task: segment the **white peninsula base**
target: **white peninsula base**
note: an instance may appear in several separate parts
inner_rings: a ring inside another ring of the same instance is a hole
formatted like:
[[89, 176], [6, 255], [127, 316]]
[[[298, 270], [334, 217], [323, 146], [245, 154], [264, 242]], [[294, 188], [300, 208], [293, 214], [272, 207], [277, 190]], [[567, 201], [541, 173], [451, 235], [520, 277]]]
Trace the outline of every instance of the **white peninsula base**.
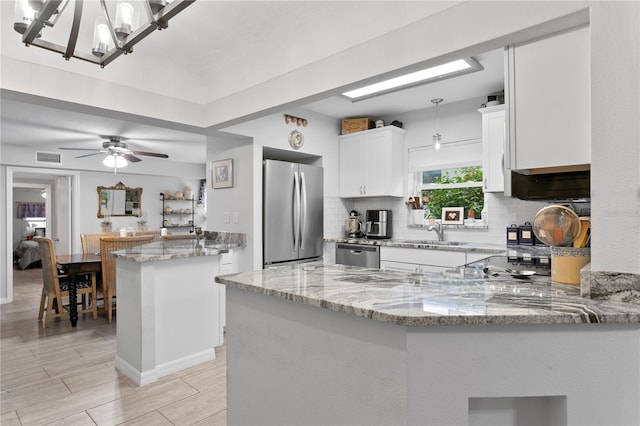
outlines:
[[254, 292], [227, 287], [227, 342], [228, 424], [295, 425], [314, 424], [463, 425], [495, 424], [578, 425], [640, 425], [640, 324], [462, 325], [424, 326], [402, 326], [316, 307]]
[[224, 300], [221, 296], [222, 286], [213, 281], [219, 272], [219, 255], [138, 262], [118, 258], [117, 263], [117, 351], [115, 367], [140, 386], [156, 381], [160, 377], [216, 358], [214, 348], [223, 344]]

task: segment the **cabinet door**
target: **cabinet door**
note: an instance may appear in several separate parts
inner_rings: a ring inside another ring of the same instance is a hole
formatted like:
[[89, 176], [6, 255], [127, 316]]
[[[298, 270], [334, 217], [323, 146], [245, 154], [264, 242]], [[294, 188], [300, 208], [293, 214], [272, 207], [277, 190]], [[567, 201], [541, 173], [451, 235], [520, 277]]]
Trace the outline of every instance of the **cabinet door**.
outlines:
[[509, 113], [510, 144], [509, 169], [524, 170], [548, 167], [560, 167], [590, 164], [590, 61], [588, 28], [582, 28], [541, 40], [511, 47], [508, 51], [508, 95], [511, 106]]
[[341, 138], [339, 142], [339, 153], [340, 173], [339, 180], [340, 190], [339, 192], [341, 197], [358, 197], [363, 196], [363, 190], [366, 180], [366, 144], [365, 135], [354, 135], [347, 138]]
[[441, 273], [451, 268], [447, 267], [431, 265], [420, 265], [419, 270], [420, 273]]
[[404, 161], [404, 130], [393, 126], [341, 136], [339, 140], [340, 148], [340, 196], [348, 198], [382, 196], [403, 196]]
[[381, 265], [383, 261], [398, 262], [413, 263], [417, 265], [428, 265], [446, 267], [456, 267], [465, 264], [466, 256], [464, 251], [450, 251], [435, 249], [419, 249], [396, 247], [390, 247], [384, 246], [380, 248], [380, 253]]
[[363, 195], [370, 196], [379, 196], [392, 195], [390, 186], [392, 177], [392, 167], [393, 155], [390, 134], [385, 132], [370, 135], [367, 140], [366, 148], [367, 168], [367, 177]]
[[483, 169], [484, 183], [483, 187], [485, 192], [504, 192], [504, 166], [503, 159], [505, 136], [505, 116], [504, 105], [493, 107], [485, 108], [486, 111], [480, 110], [482, 114], [483, 148]]
[[395, 271], [400, 272], [415, 273], [419, 272], [420, 267], [417, 264], [400, 262], [388, 261], [384, 261], [380, 260], [380, 269], [386, 271]]

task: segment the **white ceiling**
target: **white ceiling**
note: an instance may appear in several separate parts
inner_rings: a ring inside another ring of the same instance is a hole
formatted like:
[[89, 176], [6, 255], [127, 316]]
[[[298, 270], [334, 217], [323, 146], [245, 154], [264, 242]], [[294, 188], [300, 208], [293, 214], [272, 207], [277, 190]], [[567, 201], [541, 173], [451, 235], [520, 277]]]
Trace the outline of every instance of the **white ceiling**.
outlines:
[[[1, 55], [16, 59], [166, 95], [203, 105], [270, 79], [429, 16], [459, 3], [455, 1], [372, 1], [368, 2], [346, 1], [309, 2], [305, 1], [197, 1], [170, 22], [168, 30], [154, 33], [137, 45], [133, 54], [121, 57], [104, 69], [78, 60], [65, 61], [57, 54], [33, 47], [27, 48], [20, 43], [19, 35], [12, 30], [13, 1], [1, 0], [0, 4], [1, 22]], [[100, 113], [71, 111], [3, 96], [1, 108], [2, 143], [28, 145], [48, 150], [60, 147], [100, 147], [101, 135], [120, 135], [129, 138], [130, 149], [168, 153], [172, 160], [199, 163], [205, 158], [204, 131], [181, 131], [125, 119], [108, 117]], [[362, 115], [371, 116], [388, 116], [431, 106], [430, 98], [441, 97], [447, 102], [485, 96], [502, 88], [502, 53], [498, 51], [476, 57], [485, 71], [355, 103], [336, 97], [313, 103], [302, 107], [336, 118]], [[54, 29], [46, 28], [43, 36], [53, 42], [67, 36], [62, 17]], [[80, 35], [89, 42], [79, 43], [78, 48], [87, 52], [92, 29], [83, 27]], [[85, 14], [98, 7], [98, 0], [85, 0]], [[379, 52], [384, 56], [393, 52]]]

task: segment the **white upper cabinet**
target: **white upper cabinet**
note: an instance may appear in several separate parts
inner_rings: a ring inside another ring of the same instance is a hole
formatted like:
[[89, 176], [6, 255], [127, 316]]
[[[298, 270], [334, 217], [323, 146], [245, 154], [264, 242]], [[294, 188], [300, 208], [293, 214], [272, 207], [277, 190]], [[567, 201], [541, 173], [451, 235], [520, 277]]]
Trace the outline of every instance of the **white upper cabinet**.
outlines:
[[588, 28], [581, 28], [543, 39], [507, 48], [507, 68], [508, 72], [506, 88], [509, 105], [508, 117], [509, 139], [505, 160], [508, 169], [525, 171], [529, 169], [563, 167], [586, 168], [590, 163], [590, 60]]
[[348, 198], [390, 196], [403, 197], [404, 156], [404, 130], [394, 126], [385, 127], [339, 136], [340, 158], [340, 197]]
[[483, 108], [477, 110], [482, 114], [483, 174], [483, 186], [484, 192], [504, 192], [504, 163], [505, 123], [505, 105], [496, 106]]

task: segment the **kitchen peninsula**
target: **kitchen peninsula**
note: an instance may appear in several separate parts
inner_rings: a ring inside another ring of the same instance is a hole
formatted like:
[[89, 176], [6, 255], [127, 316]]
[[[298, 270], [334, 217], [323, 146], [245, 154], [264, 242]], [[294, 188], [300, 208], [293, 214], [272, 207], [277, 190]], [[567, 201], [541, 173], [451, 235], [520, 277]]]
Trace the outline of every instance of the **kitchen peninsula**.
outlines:
[[246, 246], [246, 234], [206, 232], [204, 240], [165, 240], [114, 252], [117, 259], [117, 350], [115, 362], [116, 368], [140, 386], [150, 383], [163, 376], [215, 358], [214, 348], [223, 344], [223, 327], [225, 322], [224, 303], [224, 288], [213, 281], [220, 272], [223, 256], [232, 256], [232, 251]]
[[553, 283], [548, 276], [517, 280], [506, 274], [486, 276], [480, 266], [467, 266], [440, 274], [412, 274], [338, 265], [306, 264], [221, 276], [215, 280], [227, 286], [227, 314], [228, 424], [352, 424], [435, 425], [516, 424], [516, 418], [529, 424], [607, 425], [640, 424], [640, 305], [580, 298], [579, 287]]

